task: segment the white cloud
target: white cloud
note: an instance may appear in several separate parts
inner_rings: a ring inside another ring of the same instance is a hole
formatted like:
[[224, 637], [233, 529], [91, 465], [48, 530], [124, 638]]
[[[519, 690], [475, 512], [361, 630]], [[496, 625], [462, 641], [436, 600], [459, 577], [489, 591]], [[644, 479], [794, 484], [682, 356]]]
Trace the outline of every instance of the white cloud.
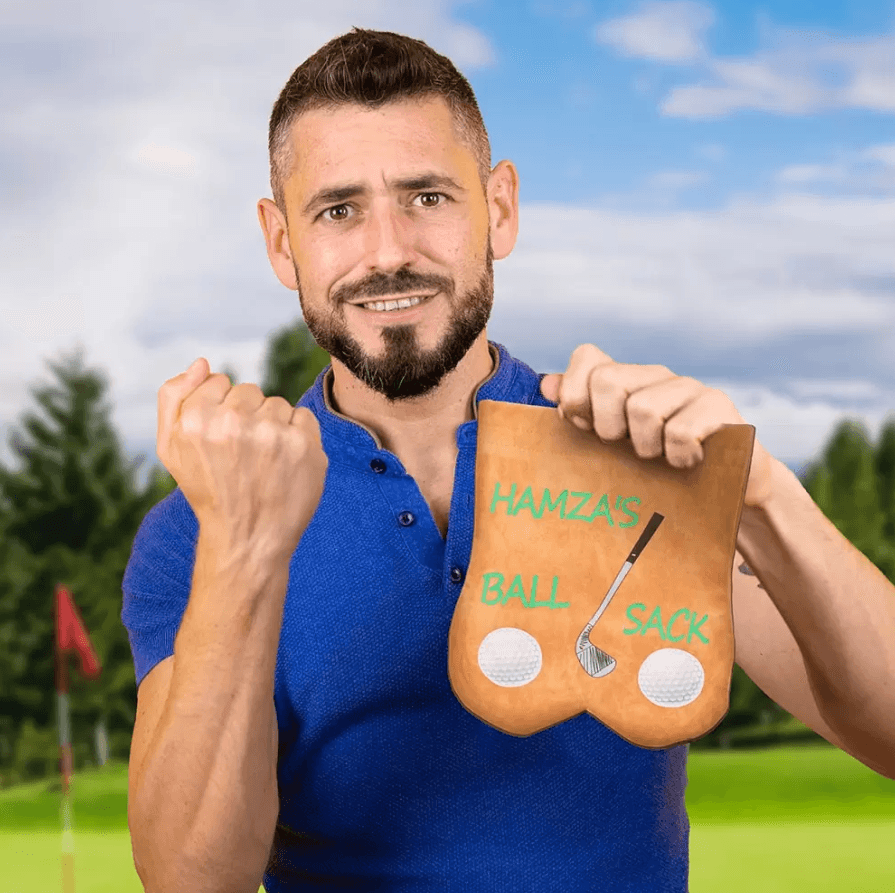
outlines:
[[813, 162], [788, 165], [776, 173], [776, 180], [783, 184], [801, 185], [814, 184], [816, 188], [833, 187], [858, 193], [882, 195], [895, 191], [895, 146], [879, 145], [856, 151], [838, 153], [836, 162]]
[[648, 58], [675, 63], [688, 63], [699, 59], [704, 53], [703, 36], [714, 21], [714, 14], [710, 6], [690, 0], [659, 0], [645, 3], [633, 14], [604, 22], [594, 29], [594, 37], [600, 43], [612, 47], [625, 55], [641, 58]]
[[847, 174], [846, 169], [840, 165], [809, 164], [789, 165], [779, 171], [777, 176], [780, 181], [786, 183], [806, 183], [822, 181], [832, 181], [844, 179]]
[[[288, 4], [161, 0], [139, 13], [111, 0], [55, 4], [52, 16], [39, 4], [5, 4], [0, 15], [0, 32], [15, 36], [0, 55], [0, 173], [6, 184], [0, 230], [0, 293], [4, 322], [0, 333], [0, 428], [5, 429], [29, 402], [28, 384], [50, 378], [43, 362], [82, 341], [90, 362], [111, 372], [116, 419], [131, 442], [154, 429], [155, 397], [158, 385], [202, 353], [216, 366], [232, 361], [243, 377], [256, 381], [268, 332], [300, 315], [296, 296], [278, 285], [268, 265], [253, 205], [267, 194], [267, 122], [274, 99], [295, 67], [330, 39], [357, 26], [415, 35], [467, 72], [496, 62], [488, 36], [457, 18], [446, 0], [333, 0], [323, 5], [302, 0]], [[10, 461], [5, 435], [0, 444], [0, 461]]]
[[149, 143], [137, 147], [132, 151], [131, 158], [138, 164], [161, 173], [178, 175], [191, 174], [195, 171], [197, 164], [196, 154], [187, 150], [171, 146], [158, 145]]
[[[728, 394], [764, 445], [782, 461], [797, 465], [818, 454], [836, 424], [845, 418], [862, 418], [874, 433], [895, 407], [895, 389], [862, 381], [858, 372], [872, 367], [895, 381], [895, 357], [884, 333], [895, 331], [895, 200], [842, 198], [782, 193], [763, 201], [740, 200], [719, 211], [674, 211], [646, 214], [542, 204], [522, 208], [520, 240], [513, 255], [495, 266], [496, 298], [492, 331], [516, 333], [515, 343], [529, 343], [528, 353], [549, 340], [543, 326], [544, 296], [550, 295], [550, 315], [567, 349], [587, 340], [598, 344], [621, 362], [662, 363], [681, 374], [671, 356], [698, 368], [700, 358], [733, 363], [748, 371], [739, 381], [690, 373]], [[824, 366], [843, 362], [856, 373], [849, 379], [822, 374]], [[806, 362], [819, 371], [809, 386], [804, 377]], [[830, 354], [829, 343], [845, 345], [839, 354]], [[748, 385], [748, 374], [766, 382]], [[640, 359], [630, 356], [636, 346]]]
[[867, 333], [895, 325], [895, 305], [891, 291], [895, 268], [890, 242], [895, 229], [895, 200], [835, 198], [785, 193], [766, 201], [741, 200], [720, 211], [671, 211], [659, 214], [639, 214], [601, 209], [576, 209], [548, 204], [525, 208], [519, 246], [503, 264], [512, 274], [513, 311], [540, 307], [543, 293], [551, 292], [556, 311], [598, 307], [599, 318], [635, 327], [645, 321], [689, 337], [744, 347], [771, 339], [793, 337], [805, 333]]
[[829, 400], [878, 401], [886, 395], [877, 383], [863, 379], [849, 380], [813, 380], [793, 379], [787, 383], [787, 392], [800, 400], [823, 398]]
[[764, 29], [761, 48], [751, 55], [737, 58], [712, 56], [703, 45], [703, 35], [713, 20], [710, 7], [684, 2], [650, 3], [633, 15], [605, 22], [595, 28], [595, 39], [625, 55], [671, 63], [698, 63], [703, 73], [697, 82], [674, 87], [659, 105], [664, 115], [696, 119], [718, 118], [745, 108], [790, 115], [805, 114], [824, 110], [854, 108], [895, 114], [895, 33], [861, 38], [808, 30]]
[[870, 147], [863, 152], [863, 157], [869, 160], [881, 162], [888, 167], [895, 168], [895, 144], [890, 144], [886, 145], [881, 145]]
[[[0, 292], [5, 325], [0, 328], [0, 428], [6, 429], [31, 402], [28, 387], [50, 377], [43, 362], [83, 342], [89, 363], [109, 371], [115, 422], [129, 446], [153, 452], [157, 387], [202, 354], [218, 369], [230, 362], [244, 381], [258, 381], [269, 333], [299, 317], [297, 297], [280, 286], [269, 267], [253, 205], [267, 193], [266, 125], [270, 105], [295, 65], [335, 35], [356, 24], [418, 35], [464, 68], [489, 65], [495, 57], [486, 36], [452, 20], [445, 3], [367, 3], [291, 4], [287, 17], [277, 4], [155, 4], [146, 19], [111, 1], [93, 3], [92, 23], [73, 3], [47, 18], [33, 5], [18, 4], [8, 32], [25, 35], [19, 57], [0, 56], [3, 95], [0, 122], [7, 187], [7, 212], [0, 220]], [[786, 339], [801, 344], [798, 355], [773, 355], [781, 367], [815, 359], [821, 339], [861, 338], [860, 369], [872, 363], [895, 376], [895, 310], [892, 248], [895, 201], [881, 197], [824, 197], [783, 193], [764, 200], [739, 200], [718, 211], [643, 213], [523, 204], [519, 245], [510, 257], [496, 265], [495, 331], [524, 325], [509, 346], [521, 358], [614, 327], [621, 339], [652, 331], [659, 347], [685, 345], [696, 363], [719, 348], [749, 364], [755, 352]], [[761, 441], [784, 459], [810, 456], [852, 396], [818, 395], [803, 428], [791, 421], [805, 411], [781, 383], [756, 402], [749, 420], [772, 431]], [[663, 171], [666, 186], [686, 187], [698, 171]], [[892, 146], [868, 146], [866, 163], [887, 164]], [[96, 43], [97, 21], [115, 40]], [[551, 327], [544, 326], [544, 295], [550, 295]], [[895, 405], [883, 387], [877, 405]], [[271, 40], [269, 22], [276, 22], [281, 39]], [[4, 437], [0, 461], [10, 461]]]

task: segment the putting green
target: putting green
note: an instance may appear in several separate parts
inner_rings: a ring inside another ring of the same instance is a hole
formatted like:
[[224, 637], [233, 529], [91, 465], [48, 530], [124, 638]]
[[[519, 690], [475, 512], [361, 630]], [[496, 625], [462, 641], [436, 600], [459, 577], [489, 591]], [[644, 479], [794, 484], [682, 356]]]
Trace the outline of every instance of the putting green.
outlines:
[[895, 858], [892, 854], [895, 841], [895, 822], [834, 821], [830, 822], [771, 822], [691, 826], [690, 866], [690, 893], [827, 893], [891, 893], [895, 888]]

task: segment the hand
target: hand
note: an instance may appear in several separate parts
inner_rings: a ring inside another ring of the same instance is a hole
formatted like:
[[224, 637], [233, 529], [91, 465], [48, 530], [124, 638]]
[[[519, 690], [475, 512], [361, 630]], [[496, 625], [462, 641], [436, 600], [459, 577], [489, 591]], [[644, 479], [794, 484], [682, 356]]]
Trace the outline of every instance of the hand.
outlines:
[[[647, 460], [665, 455], [669, 465], [678, 468], [693, 467], [705, 458], [701, 444], [710, 434], [730, 424], [746, 424], [733, 403], [722, 391], [710, 388], [692, 378], [677, 376], [665, 367], [617, 363], [593, 344], [584, 344], [574, 349], [566, 373], [546, 375], [541, 384], [541, 392], [546, 399], [557, 404], [560, 415], [583, 430], [593, 430], [605, 443], [629, 437], [638, 456]], [[772, 457], [755, 438], [744, 505], [754, 507], [764, 504], [771, 494]]]
[[317, 419], [307, 408], [293, 408], [282, 396], [266, 397], [254, 383], [233, 386], [225, 374], [209, 374], [208, 362], [201, 357], [185, 372], [165, 382], [158, 391], [157, 454], [178, 483], [202, 527], [213, 531], [216, 548], [259, 551], [264, 557], [291, 557], [322, 496], [328, 461], [322, 447]]

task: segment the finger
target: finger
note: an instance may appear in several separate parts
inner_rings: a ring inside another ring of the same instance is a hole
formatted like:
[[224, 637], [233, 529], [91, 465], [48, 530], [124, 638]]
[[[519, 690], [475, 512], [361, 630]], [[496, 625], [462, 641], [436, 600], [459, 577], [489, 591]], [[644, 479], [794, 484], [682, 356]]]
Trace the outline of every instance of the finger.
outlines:
[[[669, 379], [652, 384], [634, 392], [627, 399], [625, 407], [629, 437], [638, 456], [647, 460], [663, 456], [666, 421], [706, 393], [707, 387], [693, 378], [675, 376]], [[685, 458], [676, 454], [674, 460]], [[672, 466], [677, 463], [669, 456]]]
[[551, 373], [544, 376], [540, 385], [540, 392], [544, 398], [553, 403], [557, 403], [559, 386], [562, 376], [556, 373]]
[[248, 412], [254, 412], [261, 408], [265, 401], [265, 396], [258, 386], [252, 383], [243, 383], [231, 387], [224, 396], [223, 403]]
[[261, 411], [272, 416], [283, 424], [295, 426], [305, 431], [311, 419], [316, 425], [316, 418], [309, 408], [294, 406], [281, 396], [273, 396], [266, 399], [262, 407]]
[[289, 423], [293, 426], [299, 428], [310, 442], [315, 443], [322, 447], [322, 435], [318, 419], [311, 410], [306, 407], [289, 407], [292, 411]]
[[726, 424], [743, 424], [743, 421], [731, 399], [719, 389], [708, 389], [700, 397], [688, 404], [666, 421], [664, 437], [665, 454], [669, 463], [676, 467], [693, 467], [704, 459], [703, 441]]
[[196, 360], [183, 372], [164, 382], [158, 392], [157, 449], [167, 443], [180, 412], [181, 405], [185, 398], [195, 391], [208, 377], [210, 370], [209, 364], [203, 356]]
[[622, 364], [614, 364], [593, 370], [589, 380], [586, 397], [578, 405], [576, 412], [588, 428], [595, 431], [603, 441], [617, 441], [628, 435], [628, 421], [626, 411], [626, 404], [630, 396], [637, 391], [677, 377], [664, 366], [653, 365], [649, 366]]
[[[588, 399], [588, 379], [595, 368], [610, 366], [615, 364], [610, 357], [594, 345], [584, 344], [576, 348], [571, 355], [568, 367], [562, 375], [556, 377], [555, 382], [558, 386], [555, 401], [562, 416], [571, 418], [577, 415], [590, 420], [590, 413], [582, 414]], [[548, 394], [553, 391], [554, 379], [548, 385]]]

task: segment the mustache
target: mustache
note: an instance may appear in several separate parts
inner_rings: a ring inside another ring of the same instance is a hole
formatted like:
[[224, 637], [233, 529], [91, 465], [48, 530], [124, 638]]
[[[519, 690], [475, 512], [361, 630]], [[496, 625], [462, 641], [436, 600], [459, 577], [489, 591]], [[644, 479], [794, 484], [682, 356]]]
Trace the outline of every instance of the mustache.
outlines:
[[338, 303], [354, 301], [360, 298], [376, 298], [384, 296], [396, 296], [404, 294], [415, 294], [420, 292], [439, 291], [451, 293], [453, 289], [453, 281], [445, 277], [412, 273], [405, 271], [399, 271], [393, 277], [382, 274], [376, 274], [358, 282], [340, 288], [333, 296]]

